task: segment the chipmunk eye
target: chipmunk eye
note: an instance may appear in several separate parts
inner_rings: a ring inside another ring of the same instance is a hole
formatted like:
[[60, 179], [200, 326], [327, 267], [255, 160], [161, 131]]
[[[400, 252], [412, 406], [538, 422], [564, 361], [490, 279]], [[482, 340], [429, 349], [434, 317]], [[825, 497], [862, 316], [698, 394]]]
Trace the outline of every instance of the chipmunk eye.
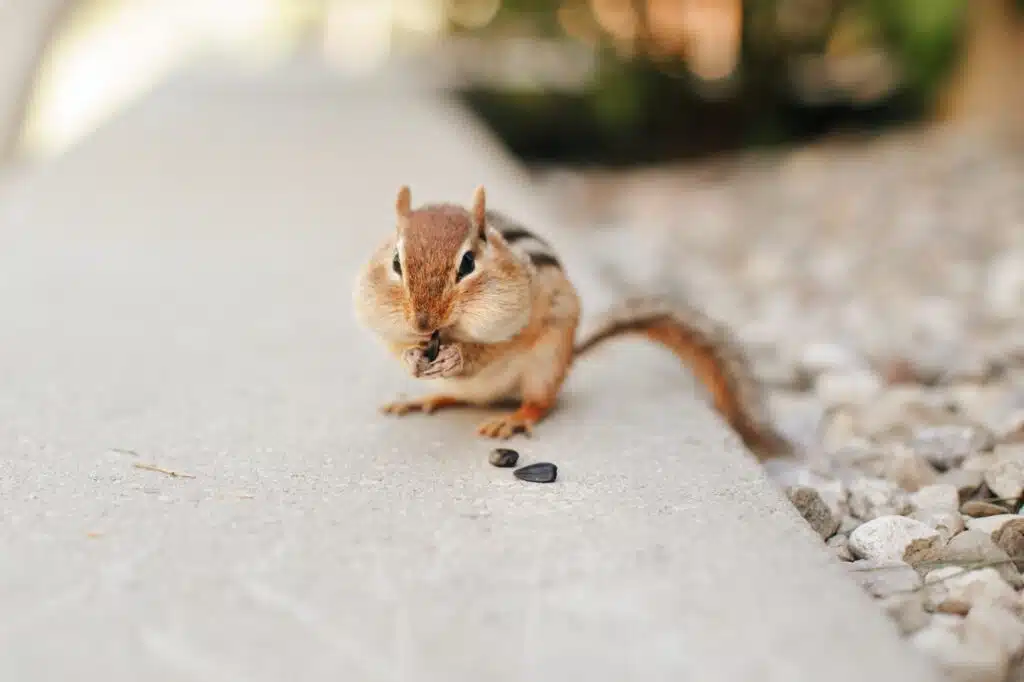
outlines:
[[400, 275], [402, 274], [402, 270], [398, 252], [396, 251], [394, 254], [392, 264], [393, 269], [396, 274]]
[[475, 258], [473, 252], [467, 251], [463, 256], [458, 269], [457, 276], [457, 282], [469, 274], [472, 273], [475, 267]]

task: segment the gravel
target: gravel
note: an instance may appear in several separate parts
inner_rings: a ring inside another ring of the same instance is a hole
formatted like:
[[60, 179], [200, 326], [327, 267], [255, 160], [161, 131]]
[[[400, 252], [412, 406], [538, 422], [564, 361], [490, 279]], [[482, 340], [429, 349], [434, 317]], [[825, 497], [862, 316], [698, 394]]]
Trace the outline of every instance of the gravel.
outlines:
[[910, 593], [922, 586], [922, 578], [911, 566], [901, 561], [891, 560], [874, 560], [866, 559], [853, 562], [848, 565], [850, 573], [871, 595], [878, 597], [888, 597], [902, 593]]
[[933, 484], [922, 488], [910, 495], [910, 503], [916, 512], [946, 512], [957, 513], [960, 505], [957, 488], [949, 484]]
[[972, 518], [967, 520], [967, 525], [968, 529], [981, 531], [988, 534], [993, 537], [1000, 531], [1003, 526], [1021, 517], [1015, 514], [1002, 513], [1002, 514], [989, 516], [978, 518]]
[[965, 516], [980, 518], [1007, 514], [1008, 510], [1006, 507], [990, 502], [978, 500], [970, 500], [962, 505], [960, 509], [961, 514]]
[[1024, 461], [1016, 459], [1001, 459], [993, 464], [983, 475], [984, 482], [993, 493], [1002, 499], [1018, 499], [1024, 491]]
[[770, 463], [765, 468], [837, 559], [891, 617], [911, 645], [935, 659], [953, 679], [974, 682], [1024, 681], [1024, 516], [1018, 514], [1024, 492], [1024, 191], [1024, 157], [995, 142], [964, 133], [920, 131], [892, 134], [870, 141], [834, 141], [786, 152], [641, 171], [549, 171], [539, 176], [563, 222], [589, 231], [594, 260], [607, 264], [608, 282], [622, 293], [665, 292], [681, 294], [734, 330], [769, 392], [777, 424], [801, 449], [796, 457]]
[[895, 483], [885, 479], [864, 477], [855, 479], [849, 486], [849, 506], [851, 514], [860, 520], [867, 521], [884, 516], [897, 515], [911, 512], [911, 506], [909, 496], [904, 489]]
[[1015, 591], [1006, 583], [995, 569], [989, 567], [970, 570], [956, 566], [950, 566], [931, 571], [926, 574], [924, 582], [926, 586], [927, 600], [936, 609], [943, 603], [951, 600], [972, 607], [981, 603], [1000, 605], [1010, 610], [1014, 609], [1018, 600]]
[[1016, 518], [1002, 525], [997, 531], [993, 532], [991, 536], [997, 546], [1013, 559], [1018, 570], [1024, 570], [1024, 519]]
[[798, 486], [790, 489], [788, 495], [790, 500], [808, 523], [823, 539], [827, 540], [835, 534], [840, 525], [840, 518], [836, 517], [817, 491], [813, 488], [804, 486]]
[[936, 546], [940, 539], [939, 533], [934, 529], [919, 521], [903, 516], [890, 515], [876, 518], [856, 527], [849, 535], [849, 546], [854, 555], [864, 559], [898, 561], [906, 560], [909, 553], [916, 553]]

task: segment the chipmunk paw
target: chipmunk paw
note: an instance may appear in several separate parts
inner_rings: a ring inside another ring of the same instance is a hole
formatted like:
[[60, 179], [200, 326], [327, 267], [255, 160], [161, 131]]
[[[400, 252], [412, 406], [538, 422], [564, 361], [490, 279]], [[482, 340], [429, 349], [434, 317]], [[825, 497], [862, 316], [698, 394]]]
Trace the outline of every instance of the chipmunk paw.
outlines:
[[381, 407], [381, 411], [386, 414], [401, 416], [413, 412], [421, 412], [425, 414], [430, 414], [442, 408], [458, 405], [460, 401], [450, 396], [438, 395], [432, 395], [416, 399], [404, 401], [396, 401], [386, 404]]
[[484, 422], [478, 428], [478, 434], [486, 437], [500, 439], [507, 439], [519, 432], [530, 438], [533, 434], [533, 428], [543, 417], [547, 411], [535, 405], [525, 404], [513, 413], [500, 416]]
[[403, 353], [403, 360], [413, 377], [426, 379], [449, 378], [460, 375], [464, 365], [460, 347], [454, 343], [440, 348], [436, 357], [432, 360], [428, 359], [425, 349], [418, 347], [410, 348]]

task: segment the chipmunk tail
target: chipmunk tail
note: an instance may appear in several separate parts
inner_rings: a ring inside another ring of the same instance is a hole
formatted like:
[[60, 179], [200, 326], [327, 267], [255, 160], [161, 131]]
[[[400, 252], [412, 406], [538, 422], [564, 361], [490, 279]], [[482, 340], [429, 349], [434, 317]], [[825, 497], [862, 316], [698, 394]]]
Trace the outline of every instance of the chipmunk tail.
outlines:
[[579, 340], [574, 349], [574, 357], [578, 358], [608, 340], [627, 335], [641, 335], [668, 349], [690, 369], [711, 394], [714, 406], [758, 459], [763, 460], [793, 454], [793, 445], [776, 430], [771, 420], [765, 396], [742, 351], [726, 328], [696, 309], [682, 303], [653, 297], [627, 299], [607, 311], [595, 328]]

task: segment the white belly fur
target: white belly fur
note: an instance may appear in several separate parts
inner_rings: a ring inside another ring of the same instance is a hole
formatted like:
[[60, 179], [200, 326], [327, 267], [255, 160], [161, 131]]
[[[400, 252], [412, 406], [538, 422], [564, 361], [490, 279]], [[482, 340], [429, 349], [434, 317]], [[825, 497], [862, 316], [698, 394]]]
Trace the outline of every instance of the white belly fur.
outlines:
[[493, 364], [469, 379], [442, 379], [435, 382], [439, 392], [458, 398], [466, 402], [482, 405], [501, 400], [520, 399], [521, 379], [529, 365], [530, 357], [529, 353], [520, 353], [506, 358], [503, 362]]

